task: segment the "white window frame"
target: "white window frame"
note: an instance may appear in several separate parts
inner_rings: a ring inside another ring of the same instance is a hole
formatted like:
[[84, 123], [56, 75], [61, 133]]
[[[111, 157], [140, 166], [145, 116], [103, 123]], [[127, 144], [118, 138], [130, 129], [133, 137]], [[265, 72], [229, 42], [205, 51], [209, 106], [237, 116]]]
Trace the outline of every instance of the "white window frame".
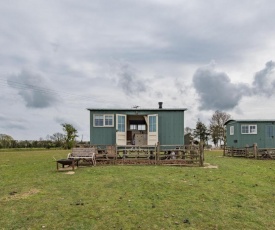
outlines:
[[230, 126], [230, 135], [234, 135], [234, 126]]
[[[245, 124], [241, 125], [241, 134], [257, 134], [257, 125], [255, 124], [246, 124], [244, 125]], [[243, 127], [246, 126], [248, 127], [248, 132], [243, 132]]]
[[[93, 114], [93, 126], [95, 127], [114, 127], [114, 114]], [[96, 125], [95, 122], [95, 117], [97, 116], [103, 116], [103, 124], [102, 126], [100, 125]], [[107, 116], [109, 120], [110, 118], [111, 116], [112, 124], [110, 125], [106, 125], [107, 118]]]

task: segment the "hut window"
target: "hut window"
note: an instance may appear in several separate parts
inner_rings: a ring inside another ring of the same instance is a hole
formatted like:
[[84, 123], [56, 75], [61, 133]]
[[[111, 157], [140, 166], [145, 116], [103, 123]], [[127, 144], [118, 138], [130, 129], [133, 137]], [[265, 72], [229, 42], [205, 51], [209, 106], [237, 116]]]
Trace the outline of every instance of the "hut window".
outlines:
[[146, 130], [146, 125], [144, 124], [139, 124], [138, 126], [138, 130]]
[[110, 114], [95, 114], [93, 118], [94, 118], [94, 127], [113, 127], [114, 125], [114, 115]]
[[113, 115], [104, 115], [105, 121], [105, 126], [113, 126]]
[[146, 125], [144, 124], [130, 124], [130, 130], [146, 130]]
[[257, 134], [257, 125], [242, 125], [241, 128], [241, 133], [244, 134]]
[[230, 135], [234, 135], [234, 126], [230, 126]]
[[137, 130], [137, 125], [135, 124], [130, 124], [130, 130]]

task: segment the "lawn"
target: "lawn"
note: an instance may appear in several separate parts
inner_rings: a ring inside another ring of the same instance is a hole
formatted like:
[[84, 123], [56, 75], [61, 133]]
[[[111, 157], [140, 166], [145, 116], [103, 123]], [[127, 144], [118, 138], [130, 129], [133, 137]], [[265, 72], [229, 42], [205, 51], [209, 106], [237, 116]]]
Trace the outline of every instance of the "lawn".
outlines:
[[0, 229], [186, 229], [275, 229], [274, 215], [275, 211], [275, 161], [222, 157], [222, 152], [214, 151], [205, 153], [206, 161], [212, 165], [217, 165], [218, 169], [191, 167], [159, 166], [109, 166], [79, 167], [72, 176], [62, 172], [56, 172], [56, 165], [52, 157], [60, 159], [67, 156], [68, 151], [60, 150], [39, 150], [37, 151], [0, 151], [0, 157], [0, 207]]

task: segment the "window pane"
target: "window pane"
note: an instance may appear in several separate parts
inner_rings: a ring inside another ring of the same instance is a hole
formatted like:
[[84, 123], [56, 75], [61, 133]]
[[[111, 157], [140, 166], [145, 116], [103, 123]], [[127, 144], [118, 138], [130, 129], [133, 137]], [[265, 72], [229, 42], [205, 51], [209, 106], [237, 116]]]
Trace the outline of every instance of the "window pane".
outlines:
[[149, 132], [156, 132], [156, 116], [150, 116], [149, 119]]
[[95, 126], [103, 126], [103, 115], [95, 115], [95, 119], [94, 122]]
[[138, 126], [138, 130], [146, 130], [146, 125], [140, 124]]
[[125, 117], [123, 116], [118, 116], [118, 131], [123, 132], [125, 132]]
[[105, 126], [112, 126], [113, 124], [113, 116], [111, 115], [105, 115]]
[[230, 135], [234, 135], [234, 126], [230, 126]]
[[130, 130], [137, 130], [137, 125], [133, 124], [130, 124]]
[[242, 125], [242, 132], [243, 134], [247, 134], [248, 132], [248, 125]]
[[256, 126], [254, 125], [249, 127], [250, 129], [250, 133], [256, 133]]

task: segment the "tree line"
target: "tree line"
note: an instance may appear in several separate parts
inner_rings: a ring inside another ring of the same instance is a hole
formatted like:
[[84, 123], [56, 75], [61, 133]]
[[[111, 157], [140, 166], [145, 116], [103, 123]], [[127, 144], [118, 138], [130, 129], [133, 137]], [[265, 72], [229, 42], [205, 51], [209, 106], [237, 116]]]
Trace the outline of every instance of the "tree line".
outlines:
[[208, 145], [208, 141], [212, 141], [215, 146], [216, 147], [226, 143], [226, 132], [224, 124], [227, 121], [231, 118], [231, 116], [225, 112], [217, 110], [212, 116], [210, 120], [210, 123], [208, 127], [202, 122], [199, 120], [197, 121], [195, 130], [188, 127], [185, 128], [185, 144], [189, 144], [193, 143], [196, 144], [201, 143], [205, 146]]
[[78, 137], [76, 128], [73, 127], [73, 125], [66, 123], [62, 123], [64, 124], [61, 124], [64, 133], [58, 133], [60, 132], [55, 133], [52, 135], [48, 135], [46, 141], [41, 138], [38, 140], [15, 140], [10, 136], [6, 134], [0, 134], [0, 148], [53, 148], [59, 148], [70, 149], [74, 146], [76, 141], [76, 137]]

